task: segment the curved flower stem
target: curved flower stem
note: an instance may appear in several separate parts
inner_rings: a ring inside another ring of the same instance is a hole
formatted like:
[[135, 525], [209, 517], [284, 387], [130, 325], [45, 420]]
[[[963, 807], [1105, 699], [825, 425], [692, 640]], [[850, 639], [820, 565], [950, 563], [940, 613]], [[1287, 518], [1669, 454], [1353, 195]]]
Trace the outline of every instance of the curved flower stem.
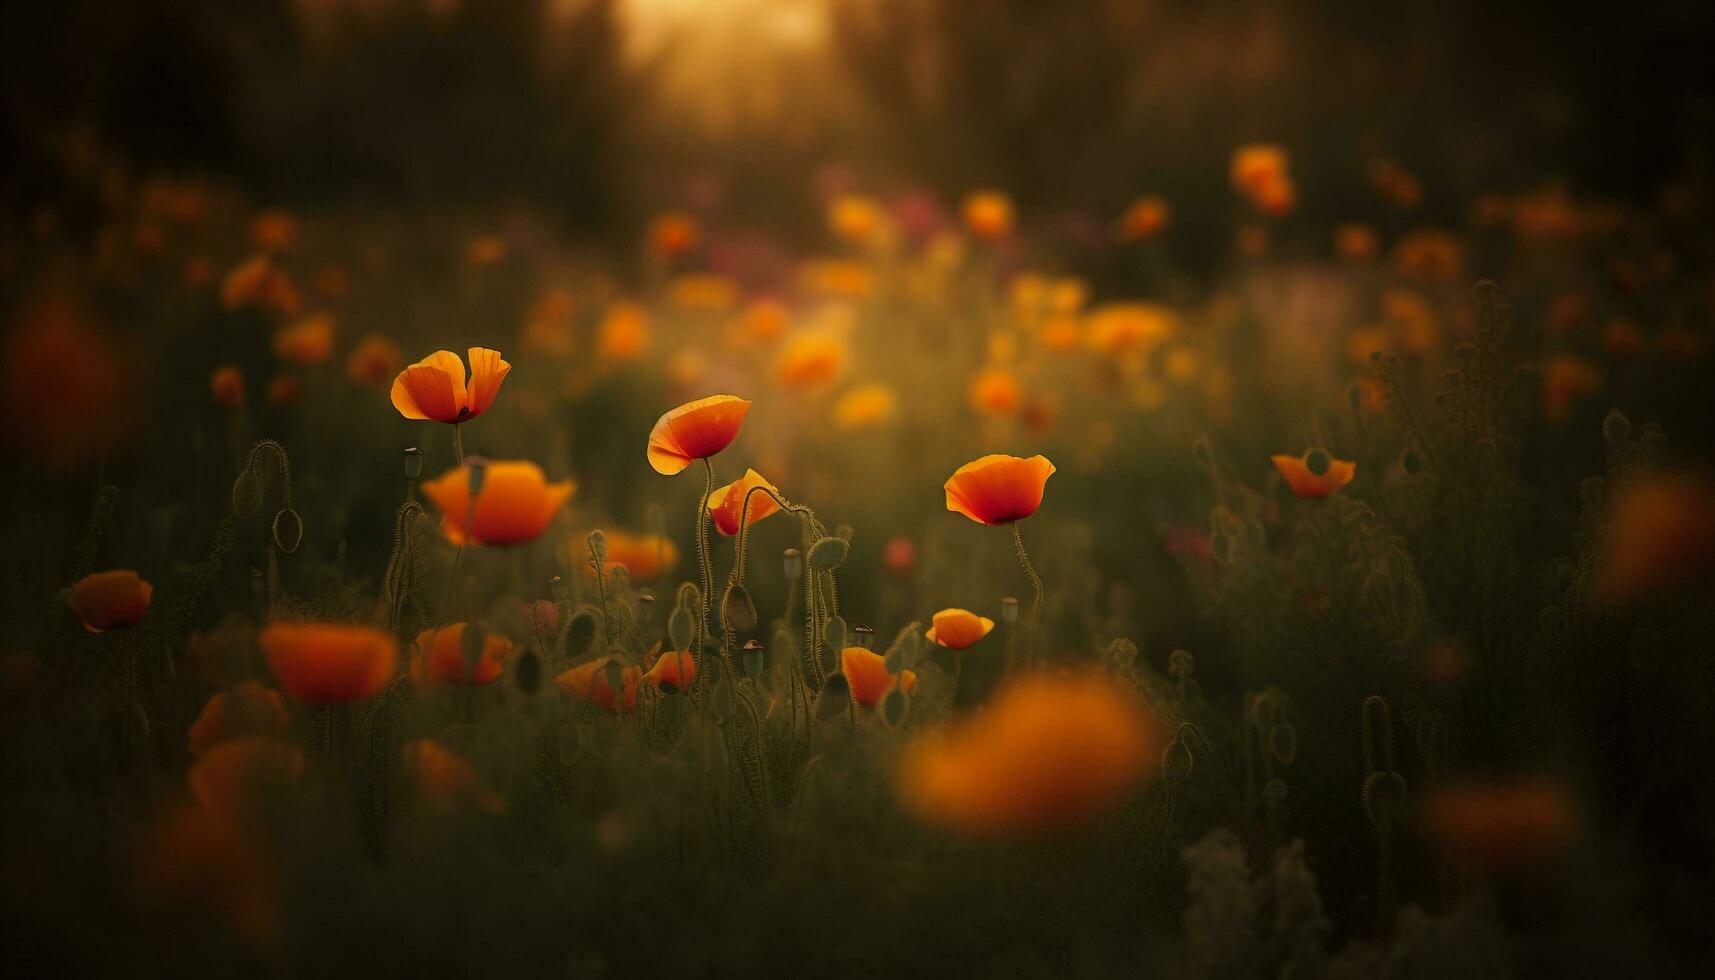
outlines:
[[809, 507], [791, 503], [774, 490], [765, 486], [758, 485], [747, 489], [741, 505], [738, 533], [735, 537], [735, 564], [729, 580], [732, 584], [742, 585], [747, 571], [749, 521], [748, 516], [752, 498], [757, 492], [765, 493], [774, 500], [781, 510], [813, 519], [813, 513]]
[[697, 628], [694, 632], [698, 641], [694, 645], [699, 654], [706, 645], [709, 634], [708, 615], [713, 574], [707, 531], [707, 506], [714, 487], [714, 476], [711, 462], [707, 457], [703, 457], [705, 481], [701, 499], [697, 508], [696, 519], [698, 556], [701, 578], [700, 608]]
[[1013, 539], [1019, 560], [1032, 584], [1034, 591], [1032, 610], [1032, 619], [1039, 619], [1042, 611], [1044, 592], [1043, 584], [1025, 548], [1018, 524], [1015, 520], [1011, 525]]

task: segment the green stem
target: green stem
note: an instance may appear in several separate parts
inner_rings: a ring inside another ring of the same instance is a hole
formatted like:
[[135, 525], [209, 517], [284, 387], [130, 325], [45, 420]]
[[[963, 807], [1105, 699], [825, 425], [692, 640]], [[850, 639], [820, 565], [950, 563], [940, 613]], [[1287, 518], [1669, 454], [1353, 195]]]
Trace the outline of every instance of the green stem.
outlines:
[[453, 445], [455, 456], [455, 466], [462, 466], [464, 457], [462, 434], [462, 425], [456, 422], [453, 426]]
[[704, 456], [703, 461], [705, 478], [703, 493], [696, 512], [697, 543], [701, 582], [700, 606], [697, 628], [694, 632], [696, 639], [694, 652], [700, 653], [707, 644], [708, 632], [708, 614], [713, 575], [712, 562], [709, 551], [707, 508], [714, 486], [714, 476], [711, 462]]
[[1015, 520], [1010, 525], [1018, 558], [1033, 586], [1034, 594], [1032, 609], [1032, 619], [1039, 619], [1042, 611], [1044, 591], [1043, 584], [1025, 548], [1018, 524]]

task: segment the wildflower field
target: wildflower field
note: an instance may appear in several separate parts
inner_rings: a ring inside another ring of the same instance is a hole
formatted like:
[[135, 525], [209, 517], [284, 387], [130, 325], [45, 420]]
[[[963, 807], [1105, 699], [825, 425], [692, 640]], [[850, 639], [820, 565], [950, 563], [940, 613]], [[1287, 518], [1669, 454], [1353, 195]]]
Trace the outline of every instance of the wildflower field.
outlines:
[[[1457, 44], [1404, 48], [1364, 16], [1324, 23], [1293, 4], [1037, 6], [1012, 0], [434, 2], [179, 4], [151, 14], [83, 0], [5, 19], [7, 177], [0, 189], [0, 534], [0, 958], [15, 976], [858, 976], [1326, 978], [1671, 977], [1707, 970], [1715, 902], [1715, 224], [1715, 116], [1708, 87], [1684, 89], [1662, 165], [1606, 148], [1637, 134], [1537, 37], [1509, 67], [1472, 67], [1473, 86], [1561, 93], [1574, 108], [1490, 119], [1416, 68], [1480, 62]], [[1638, 37], [1708, 22], [1679, 8], [1638, 13]], [[1336, 98], [1333, 64], [1364, 71], [1375, 94]], [[71, 81], [52, 99], [31, 72], [60, 66]]]

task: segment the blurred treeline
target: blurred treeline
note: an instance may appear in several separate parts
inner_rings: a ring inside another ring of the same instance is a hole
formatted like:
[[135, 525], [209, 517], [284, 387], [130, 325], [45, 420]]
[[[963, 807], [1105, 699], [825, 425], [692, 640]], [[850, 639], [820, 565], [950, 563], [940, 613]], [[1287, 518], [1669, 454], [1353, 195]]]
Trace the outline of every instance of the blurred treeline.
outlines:
[[[301, 205], [360, 201], [467, 205], [521, 200], [560, 214], [571, 232], [594, 236], [624, 232], [692, 176], [717, 178], [733, 209], [747, 214], [783, 203], [820, 165], [836, 160], [877, 181], [924, 183], [946, 195], [986, 183], [1007, 188], [1024, 204], [1104, 214], [1144, 186], [1184, 204], [1224, 194], [1224, 159], [1237, 142], [1289, 140], [1307, 206], [1327, 202], [1360, 183], [1366, 158], [1396, 156], [1424, 175], [1430, 212], [1485, 189], [1527, 186], [1551, 170], [1596, 193], [1643, 197], [1671, 177], [1706, 169], [1714, 112], [1702, 48], [1715, 32], [1715, 8], [1686, 0], [1600, 5], [1445, 3], [1117, 0], [824, 0], [815, 48], [784, 56], [759, 34], [752, 53], [699, 67], [694, 86], [713, 98], [744, 85], [776, 88], [738, 117], [672, 101], [660, 80], [685, 50], [671, 39], [643, 59], [625, 57], [628, 19], [653, 6], [633, 0], [60, 0], [7, 4], [0, 25], [7, 197], [15, 208], [38, 197], [69, 134], [92, 138], [139, 169], [170, 168], [232, 178], [258, 195]], [[698, 30], [694, 16], [675, 25], [681, 34]]]

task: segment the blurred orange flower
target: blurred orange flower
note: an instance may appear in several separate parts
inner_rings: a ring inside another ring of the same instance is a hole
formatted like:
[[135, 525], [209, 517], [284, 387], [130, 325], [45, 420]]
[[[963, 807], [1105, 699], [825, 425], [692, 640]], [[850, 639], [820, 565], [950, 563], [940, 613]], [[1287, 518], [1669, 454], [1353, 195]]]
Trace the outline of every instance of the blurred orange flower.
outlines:
[[571, 353], [575, 345], [572, 321], [574, 302], [571, 291], [564, 288], [552, 288], [545, 292], [532, 306], [526, 317], [524, 326], [520, 334], [520, 344], [525, 353], [537, 353], [564, 358]]
[[188, 746], [193, 755], [202, 755], [218, 743], [247, 735], [283, 735], [289, 727], [289, 717], [280, 694], [254, 681], [246, 681], [211, 697], [188, 730]]
[[624, 666], [620, 672], [621, 690], [612, 686], [607, 676], [607, 668], [612, 658], [602, 657], [568, 670], [556, 677], [555, 682], [561, 689], [605, 711], [613, 712], [622, 708], [628, 712], [635, 709], [638, 684], [643, 674], [636, 666]]
[[740, 511], [745, 507], [745, 497], [749, 497], [746, 523], [752, 525], [778, 512], [780, 508], [773, 496], [766, 493], [749, 494], [751, 488], [764, 487], [777, 492], [778, 488], [764, 478], [753, 469], [747, 469], [743, 477], [713, 491], [708, 500], [708, 510], [719, 533], [730, 536], [737, 534], [740, 528]]
[[[874, 707], [896, 685], [895, 677], [888, 672], [882, 655], [860, 647], [846, 647], [841, 654], [841, 670], [849, 686], [853, 701], [865, 707]], [[913, 693], [917, 685], [917, 674], [911, 670], [902, 670], [897, 677], [897, 686], [907, 694]]]
[[1439, 283], [1455, 282], [1463, 276], [1464, 254], [1462, 245], [1451, 233], [1438, 229], [1420, 229], [1406, 235], [1396, 243], [1393, 257], [1396, 270], [1403, 277], [1423, 281]]
[[3, 342], [3, 391], [0, 395], [1, 426], [10, 442], [32, 451], [54, 466], [91, 460], [119, 447], [135, 428], [147, 403], [135, 396], [136, 359], [105, 328], [85, 301], [72, 293], [55, 291], [27, 300]]
[[961, 608], [947, 608], [934, 614], [931, 627], [925, 634], [926, 640], [950, 649], [960, 650], [970, 647], [987, 635], [994, 628], [994, 621]]
[[[486, 633], [473, 664], [468, 657], [464, 646], [467, 623], [457, 623], [422, 631], [417, 637], [412, 656], [410, 675], [414, 683], [449, 684], [459, 686], [485, 686], [498, 680], [515, 651], [513, 642], [502, 634]], [[424, 667], [425, 659], [428, 665], [426, 678]]]
[[793, 388], [810, 388], [831, 382], [842, 373], [845, 361], [845, 346], [832, 331], [824, 329], [800, 330], [790, 337], [782, 351], [776, 366], [777, 375], [783, 385]]
[[1296, 496], [1310, 498], [1326, 497], [1351, 482], [1355, 475], [1356, 462], [1336, 459], [1322, 449], [1311, 449], [1298, 457], [1285, 454], [1277, 454], [1269, 457]]
[[966, 228], [977, 238], [988, 240], [998, 240], [1011, 233], [1015, 220], [1015, 213], [1012, 199], [1000, 191], [986, 190], [971, 193], [964, 199], [962, 213]]
[[258, 944], [270, 943], [278, 932], [278, 873], [273, 858], [263, 849], [249, 825], [239, 814], [186, 802], [174, 805], [143, 835], [137, 857], [137, 888], [154, 903], [183, 903], [219, 919], [246, 941]]
[[1003, 835], [1063, 829], [1085, 823], [1117, 803], [1161, 755], [1160, 727], [1130, 689], [1098, 673], [1056, 674], [1038, 673], [1009, 682], [979, 715], [917, 736], [906, 748], [896, 776], [900, 802], [923, 819], [974, 835]]
[[[661, 534], [635, 534], [616, 529], [603, 529], [608, 569], [618, 566], [626, 569], [629, 576], [634, 582], [643, 583], [655, 580], [659, 575], [676, 567], [680, 553], [672, 540]], [[584, 539], [580, 536], [573, 546], [581, 548]]]
[[1545, 418], [1558, 423], [1568, 418], [1575, 403], [1600, 390], [1603, 382], [1602, 372], [1595, 364], [1576, 354], [1564, 352], [1550, 358], [1542, 370], [1542, 381]]
[[87, 631], [94, 633], [133, 626], [141, 622], [147, 614], [152, 596], [152, 586], [132, 569], [99, 572], [83, 577], [71, 586], [68, 597], [68, 605]]
[[307, 759], [291, 742], [269, 735], [247, 735], [219, 742], [207, 749], [187, 773], [186, 783], [194, 799], [201, 805], [211, 810], [239, 813], [254, 812], [255, 808], [267, 802], [269, 797], [303, 776], [308, 769]]
[[1287, 175], [1291, 159], [1283, 146], [1270, 143], [1257, 143], [1238, 147], [1231, 157], [1229, 171], [1231, 183], [1235, 190], [1253, 196], [1270, 182], [1282, 179]]
[[1019, 384], [1011, 371], [1005, 367], [989, 366], [980, 371], [972, 381], [969, 394], [972, 405], [981, 413], [1003, 417], [1013, 415], [1018, 409], [1022, 399], [1022, 394]]
[[292, 375], [280, 374], [271, 378], [265, 393], [266, 401], [275, 407], [295, 404], [302, 399], [301, 383]]
[[450, 810], [470, 806], [491, 812], [500, 812], [504, 807], [500, 798], [483, 786], [474, 768], [466, 758], [434, 739], [420, 738], [407, 742], [401, 749], [406, 769], [422, 800], [438, 808]]
[[297, 238], [297, 222], [289, 212], [281, 209], [270, 209], [259, 212], [252, 220], [250, 227], [252, 245], [259, 249], [271, 252], [285, 251], [292, 247]]
[[499, 235], [487, 234], [474, 237], [467, 242], [465, 250], [465, 262], [474, 268], [485, 268], [495, 265], [504, 260], [509, 250], [507, 240]]
[[744, 325], [751, 339], [761, 342], [768, 342], [778, 337], [786, 331], [790, 322], [789, 312], [784, 305], [777, 300], [764, 298], [752, 302], [744, 313]]
[[211, 394], [216, 404], [224, 408], [233, 409], [241, 408], [245, 401], [245, 382], [241, 371], [236, 365], [226, 365], [215, 368], [211, 373], [210, 380]]
[[696, 219], [682, 212], [666, 212], [655, 217], [650, 224], [647, 235], [650, 249], [658, 255], [668, 258], [678, 257], [696, 247], [701, 237], [701, 228]]
[[751, 406], [751, 401], [732, 395], [723, 394], [710, 396], [678, 406], [660, 417], [650, 433], [647, 454], [650, 464], [658, 473], [669, 476], [679, 473], [697, 459], [712, 457], [726, 448], [736, 436]]
[[1040, 506], [1047, 480], [1055, 471], [1055, 467], [1046, 457], [1039, 455], [1027, 459], [1003, 454], [990, 454], [959, 467], [944, 485], [947, 509], [986, 525], [1001, 525], [1032, 516]]
[[865, 298], [873, 292], [875, 278], [873, 272], [863, 264], [847, 260], [828, 259], [807, 260], [799, 266], [798, 279], [801, 288], [808, 294], [855, 300]]
[[893, 420], [896, 412], [896, 399], [892, 389], [883, 384], [873, 383], [858, 386], [845, 393], [835, 404], [833, 410], [836, 425], [842, 430], [851, 431], [882, 426]]
[[648, 314], [641, 306], [630, 302], [619, 302], [609, 307], [597, 330], [597, 350], [603, 358], [613, 361], [630, 361], [639, 357], [647, 350], [649, 339], [649, 327]]
[[1579, 818], [1568, 792], [1558, 783], [1539, 778], [1497, 782], [1468, 780], [1452, 783], [1432, 790], [1421, 805], [1422, 828], [1440, 847], [1449, 861], [1471, 869], [1500, 872], [1520, 871], [1548, 863], [1569, 849], [1579, 833]]
[[1349, 222], [1340, 225], [1335, 229], [1334, 238], [1335, 253], [1342, 259], [1353, 262], [1365, 261], [1374, 257], [1379, 251], [1379, 237], [1373, 228], [1365, 224]]
[[1615, 493], [1603, 533], [1595, 594], [1609, 601], [1628, 601], [1681, 583], [1706, 571], [1715, 561], [1715, 481], [1697, 472], [1646, 473], [1625, 481]]
[[295, 316], [301, 304], [301, 298], [285, 270], [278, 267], [266, 252], [256, 255], [232, 269], [223, 280], [221, 291], [222, 306], [233, 311], [253, 306], [284, 316]]
[[1177, 315], [1170, 309], [1160, 304], [1145, 302], [1109, 303], [1093, 309], [1088, 316], [1086, 326], [1088, 342], [1096, 350], [1112, 356], [1136, 350], [1148, 352], [1177, 333]]
[[1166, 200], [1156, 195], [1146, 195], [1136, 199], [1129, 205], [1119, 221], [1118, 236], [1120, 241], [1127, 243], [1136, 243], [1156, 236], [1166, 228], [1171, 216], [1171, 209]]
[[740, 298], [740, 288], [737, 282], [728, 277], [703, 273], [679, 275], [670, 283], [670, 293], [673, 303], [682, 309], [690, 310], [723, 311], [735, 308]]
[[331, 356], [334, 343], [334, 318], [326, 312], [316, 314], [276, 331], [273, 338], [273, 352], [280, 358], [301, 365], [312, 365], [324, 362]]
[[257, 637], [265, 660], [285, 694], [297, 700], [318, 704], [368, 699], [381, 691], [392, 681], [398, 657], [397, 641], [389, 633], [370, 627], [328, 623], [277, 623], [264, 628]]
[[458, 467], [422, 484], [422, 491], [442, 512], [442, 529], [449, 540], [457, 544], [510, 545], [534, 540], [544, 532], [576, 489], [571, 479], [550, 483], [536, 463], [521, 460], [482, 462], [473, 514], [471, 505], [473, 464]]
[[346, 370], [349, 378], [359, 384], [377, 387], [384, 385], [400, 371], [402, 356], [399, 346], [383, 334], [372, 332], [363, 336], [347, 357]]
[[404, 369], [393, 382], [391, 402], [404, 418], [458, 424], [480, 415], [491, 407], [512, 366], [495, 350], [473, 346], [467, 350], [471, 368], [467, 387], [465, 364], [451, 351], [441, 350]]
[[861, 195], [842, 195], [829, 202], [826, 213], [826, 219], [829, 230], [838, 238], [851, 244], [862, 245], [873, 244], [883, 227], [884, 213], [880, 205], [872, 198]]

